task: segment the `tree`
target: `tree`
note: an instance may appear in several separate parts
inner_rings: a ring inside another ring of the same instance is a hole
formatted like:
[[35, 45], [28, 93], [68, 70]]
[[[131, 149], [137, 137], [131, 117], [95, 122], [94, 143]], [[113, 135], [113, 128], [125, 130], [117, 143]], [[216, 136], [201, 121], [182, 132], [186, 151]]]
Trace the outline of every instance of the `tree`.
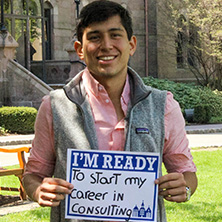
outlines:
[[222, 0], [185, 0], [181, 1], [165, 0], [164, 6], [170, 14], [171, 25], [175, 32], [176, 45], [177, 51], [177, 62], [181, 65], [185, 65], [189, 68], [196, 78], [199, 84], [204, 86], [208, 86], [222, 90], [222, 12]]

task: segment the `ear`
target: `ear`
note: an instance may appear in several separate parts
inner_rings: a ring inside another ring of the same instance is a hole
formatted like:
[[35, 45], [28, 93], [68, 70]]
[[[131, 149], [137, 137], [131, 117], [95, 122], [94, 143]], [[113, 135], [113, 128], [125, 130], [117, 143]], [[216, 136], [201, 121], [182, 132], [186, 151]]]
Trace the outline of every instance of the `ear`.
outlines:
[[75, 41], [74, 46], [75, 49], [78, 55], [81, 60], [84, 60], [84, 57], [82, 45], [80, 41]]
[[130, 48], [130, 56], [133, 56], [134, 52], [135, 53], [137, 45], [137, 41], [136, 36], [132, 36], [130, 42], [129, 40]]

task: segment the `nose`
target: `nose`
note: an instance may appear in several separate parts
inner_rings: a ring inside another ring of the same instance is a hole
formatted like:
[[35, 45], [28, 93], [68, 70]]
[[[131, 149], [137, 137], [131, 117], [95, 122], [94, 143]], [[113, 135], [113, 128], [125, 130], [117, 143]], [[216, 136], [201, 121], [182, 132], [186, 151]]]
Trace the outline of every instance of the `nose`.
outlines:
[[112, 41], [109, 36], [104, 36], [101, 42], [101, 50], [109, 50], [113, 48]]

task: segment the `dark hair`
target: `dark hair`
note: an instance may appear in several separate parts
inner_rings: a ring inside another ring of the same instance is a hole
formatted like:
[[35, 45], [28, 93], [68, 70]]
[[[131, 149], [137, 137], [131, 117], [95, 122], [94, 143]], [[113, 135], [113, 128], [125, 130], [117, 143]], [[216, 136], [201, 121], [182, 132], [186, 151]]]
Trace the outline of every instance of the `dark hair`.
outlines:
[[121, 22], [127, 33], [128, 39], [130, 40], [133, 34], [132, 23], [132, 19], [129, 12], [123, 7], [119, 4], [111, 1], [101, 0], [97, 0], [85, 6], [81, 11], [80, 15], [78, 19], [78, 23], [76, 29], [76, 34], [79, 41], [82, 42], [82, 38], [85, 27], [86, 29], [90, 24], [95, 23], [97, 23], [102, 22], [107, 20], [111, 17], [117, 15], [119, 15], [121, 19]]

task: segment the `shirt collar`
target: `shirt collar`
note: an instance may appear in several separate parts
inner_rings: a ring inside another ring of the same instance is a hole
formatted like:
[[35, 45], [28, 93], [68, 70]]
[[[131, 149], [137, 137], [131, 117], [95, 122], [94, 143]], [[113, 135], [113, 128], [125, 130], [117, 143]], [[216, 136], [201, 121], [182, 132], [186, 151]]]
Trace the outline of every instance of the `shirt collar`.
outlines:
[[88, 93], [89, 91], [95, 95], [97, 97], [99, 93], [99, 88], [102, 87], [103, 87], [90, 73], [88, 69], [89, 68], [86, 68], [83, 73], [82, 80], [83, 78], [83, 83], [86, 88], [86, 92]]
[[[86, 88], [87, 95], [90, 90], [91, 94], [92, 92], [97, 98], [101, 90], [102, 89], [106, 90], [105, 89], [90, 73], [88, 69], [89, 68], [86, 68], [83, 73], [82, 80], [83, 78], [83, 83]], [[127, 74], [126, 81], [121, 97], [122, 102], [127, 106], [130, 99], [130, 89], [129, 78]]]
[[121, 97], [121, 103], [122, 109], [124, 113], [125, 117], [128, 109], [128, 105], [130, 98], [130, 89], [129, 78], [127, 74], [126, 81]]

